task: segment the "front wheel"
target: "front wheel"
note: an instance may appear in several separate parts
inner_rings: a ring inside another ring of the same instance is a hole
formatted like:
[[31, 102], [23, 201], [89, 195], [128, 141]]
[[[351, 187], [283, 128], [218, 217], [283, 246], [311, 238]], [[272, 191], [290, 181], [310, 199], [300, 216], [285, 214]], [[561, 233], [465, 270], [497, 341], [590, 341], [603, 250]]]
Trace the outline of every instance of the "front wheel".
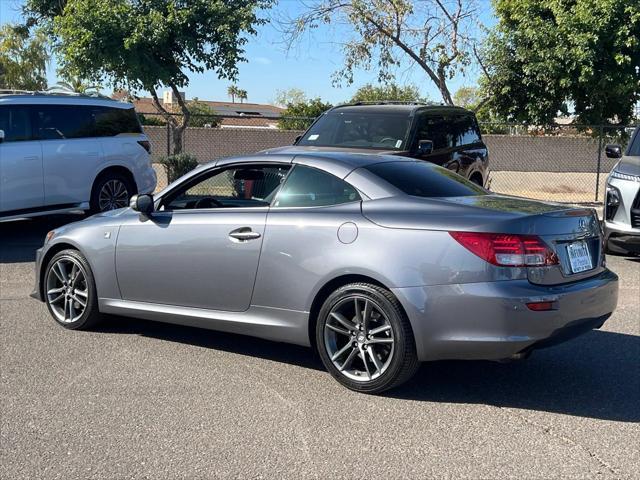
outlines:
[[45, 301], [49, 311], [57, 323], [68, 329], [87, 329], [96, 325], [101, 319], [101, 315], [98, 310], [95, 281], [88, 263], [82, 254], [75, 250], [68, 249], [60, 252], [53, 256], [46, 268], [44, 279], [44, 293]]
[[408, 320], [398, 301], [392, 293], [385, 289], [376, 285], [364, 283], [354, 283], [339, 288], [328, 297], [320, 311], [316, 328], [316, 343], [321, 358], [326, 368], [336, 380], [349, 389], [366, 393], [379, 393], [397, 386], [411, 378], [419, 366], [413, 334]]

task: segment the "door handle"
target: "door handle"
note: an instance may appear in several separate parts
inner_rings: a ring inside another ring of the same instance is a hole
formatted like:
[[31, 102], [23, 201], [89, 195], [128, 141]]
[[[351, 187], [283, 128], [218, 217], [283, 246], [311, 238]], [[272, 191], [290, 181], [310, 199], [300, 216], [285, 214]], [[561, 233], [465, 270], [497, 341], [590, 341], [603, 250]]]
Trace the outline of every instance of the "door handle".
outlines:
[[36, 161], [40, 160], [40, 157], [38, 156], [25, 156], [24, 159], [24, 161]]
[[261, 234], [257, 232], [252, 231], [250, 227], [241, 227], [230, 232], [229, 235], [231, 238], [240, 241], [246, 241], [260, 238]]

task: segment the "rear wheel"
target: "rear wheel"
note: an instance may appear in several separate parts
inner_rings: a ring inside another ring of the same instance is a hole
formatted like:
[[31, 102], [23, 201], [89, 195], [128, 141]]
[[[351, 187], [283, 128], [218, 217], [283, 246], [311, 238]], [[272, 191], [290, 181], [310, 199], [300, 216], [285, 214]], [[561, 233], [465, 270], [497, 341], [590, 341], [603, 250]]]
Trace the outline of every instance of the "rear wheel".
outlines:
[[130, 178], [122, 173], [116, 172], [108, 172], [97, 179], [93, 187], [90, 205], [92, 213], [102, 212], [119, 208], [127, 207], [131, 198], [135, 193], [135, 188]]
[[55, 321], [67, 329], [87, 329], [93, 327], [102, 319], [98, 310], [95, 284], [93, 275], [87, 261], [78, 251], [69, 249], [58, 253], [51, 259], [46, 268], [44, 280], [44, 295], [46, 304]]
[[352, 390], [367, 393], [379, 393], [397, 386], [411, 378], [419, 366], [413, 334], [408, 320], [398, 301], [392, 293], [385, 289], [376, 285], [364, 283], [355, 283], [341, 287], [331, 294], [321, 308], [316, 328], [316, 342], [320, 356], [327, 370], [343, 385]]
[[484, 186], [482, 177], [481, 175], [476, 173], [477, 174], [473, 174], [470, 178], [470, 181], [482, 187]]

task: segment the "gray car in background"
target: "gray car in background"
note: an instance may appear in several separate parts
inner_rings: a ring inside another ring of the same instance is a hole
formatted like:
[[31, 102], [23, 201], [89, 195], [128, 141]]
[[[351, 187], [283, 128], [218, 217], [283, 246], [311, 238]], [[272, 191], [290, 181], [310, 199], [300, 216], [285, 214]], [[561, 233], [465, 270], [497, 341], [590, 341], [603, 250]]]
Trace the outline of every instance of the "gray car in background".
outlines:
[[618, 277], [606, 268], [602, 233], [594, 211], [496, 195], [446, 169], [427, 162], [382, 155], [319, 152], [296, 154], [271, 154], [225, 159], [202, 166], [155, 195], [140, 195], [132, 200], [132, 207], [109, 212], [48, 232], [45, 245], [37, 252], [35, 297], [45, 302], [54, 319], [69, 330], [93, 327], [103, 312], [237, 333], [314, 347], [331, 374], [347, 388], [375, 394], [398, 385], [412, 376], [421, 361], [448, 359], [501, 360], [526, 357], [533, 349], [545, 347], [602, 325], [617, 305]]

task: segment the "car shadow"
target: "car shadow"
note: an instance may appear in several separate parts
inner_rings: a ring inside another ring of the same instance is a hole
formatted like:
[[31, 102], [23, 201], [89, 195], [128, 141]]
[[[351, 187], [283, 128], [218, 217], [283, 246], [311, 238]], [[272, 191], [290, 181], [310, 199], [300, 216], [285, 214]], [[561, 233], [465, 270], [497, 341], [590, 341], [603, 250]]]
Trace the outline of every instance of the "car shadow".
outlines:
[[66, 224], [84, 219], [84, 215], [76, 214], [78, 215], [55, 215], [10, 221], [0, 222], [0, 264], [5, 263], [16, 263], [31, 262], [35, 261], [35, 253], [43, 244], [46, 233], [50, 230]]
[[[529, 360], [507, 364], [479, 361], [444, 361], [424, 363], [414, 378], [401, 387], [383, 394], [388, 397], [423, 402], [454, 403], [472, 403], [556, 413], [600, 419], [627, 422], [640, 422], [640, 378], [638, 372], [640, 353], [640, 336], [595, 330], [569, 342], [547, 349], [535, 351]], [[132, 334], [213, 349], [290, 364], [309, 369], [324, 370], [321, 361], [311, 349], [232, 334], [121, 317], [112, 317], [98, 330], [107, 333]]]

